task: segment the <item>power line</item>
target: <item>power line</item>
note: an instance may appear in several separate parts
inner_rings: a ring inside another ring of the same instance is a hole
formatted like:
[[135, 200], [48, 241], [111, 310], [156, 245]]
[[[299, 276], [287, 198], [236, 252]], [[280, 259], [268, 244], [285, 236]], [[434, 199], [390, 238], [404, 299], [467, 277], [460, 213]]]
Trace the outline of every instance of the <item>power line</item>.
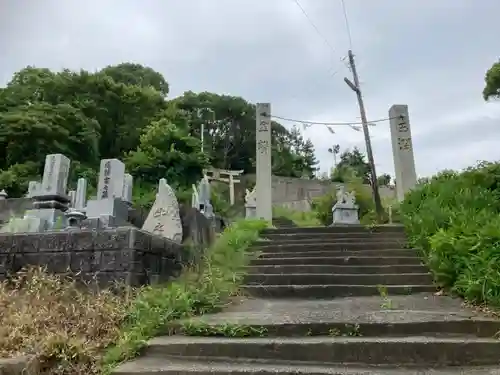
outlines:
[[[295, 119], [278, 116], [273, 115], [270, 117], [284, 121], [294, 122], [311, 125], [335, 126], [344, 126], [361, 125], [364, 123], [362, 122], [318, 122], [305, 120]], [[397, 117], [389, 117], [387, 118], [383, 118], [369, 121], [369, 124], [371, 124], [388, 121], [394, 118], [399, 118]]]
[[352, 36], [350, 27], [347, 13], [345, 4], [345, 0], [341, 0], [341, 3], [344, 16], [345, 20], [346, 29], [348, 37], [349, 43], [349, 49], [353, 50], [352, 49]]
[[308, 14], [303, 7], [299, 1], [300, 0], [293, 0], [298, 7], [319, 36], [330, 49], [335, 56], [337, 54], [335, 49], [325, 36], [324, 36]]

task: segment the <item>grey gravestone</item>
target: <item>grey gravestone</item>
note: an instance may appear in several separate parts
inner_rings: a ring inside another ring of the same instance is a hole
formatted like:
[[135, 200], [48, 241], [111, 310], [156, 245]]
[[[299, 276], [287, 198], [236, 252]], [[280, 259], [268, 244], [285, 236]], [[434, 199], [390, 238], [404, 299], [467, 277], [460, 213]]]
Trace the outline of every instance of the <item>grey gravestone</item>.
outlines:
[[31, 198], [36, 195], [36, 192], [40, 189], [41, 185], [38, 181], [29, 181], [28, 188], [27, 198]]
[[71, 190], [68, 192], [68, 196], [70, 200], [70, 206], [73, 207], [74, 207], [76, 198], [76, 192], [75, 190]]
[[38, 219], [40, 223], [39, 230], [56, 229], [61, 229], [65, 227], [65, 218], [64, 213], [68, 208], [70, 201], [69, 197], [66, 195], [70, 164], [70, 159], [61, 154], [51, 154], [46, 156], [44, 172], [42, 182], [37, 188], [33, 196], [34, 201], [33, 205], [34, 209], [26, 211], [25, 218]]
[[355, 196], [354, 192], [346, 193], [343, 185], [337, 190], [337, 200], [336, 204], [332, 208], [333, 217], [333, 221], [332, 225], [341, 224], [359, 224], [358, 210], [359, 206], [355, 204]]
[[122, 197], [124, 201], [130, 204], [132, 203], [133, 189], [133, 176], [127, 173], [124, 176], [124, 181], [122, 193]]
[[193, 191], [192, 192], [192, 207], [197, 209], [198, 211], [200, 208], [200, 201], [197, 187], [194, 183], [192, 186]]
[[86, 204], [87, 186], [87, 180], [84, 178], [79, 178], [77, 182], [77, 187], [75, 199], [75, 203], [74, 208], [80, 211], [85, 211]]
[[158, 192], [156, 196], [156, 199], [145, 221], [142, 229], [149, 232], [169, 239], [177, 243], [182, 243], [182, 234], [183, 234], [178, 202], [174, 192], [165, 179], [161, 179], [159, 182]]
[[105, 159], [101, 161], [97, 195], [97, 199], [92, 199], [87, 202], [86, 213], [87, 217], [91, 219], [96, 219], [99, 221], [98, 226], [107, 227], [119, 226], [127, 224], [129, 205], [122, 199], [125, 176], [125, 166], [119, 159]]
[[213, 209], [211, 202], [211, 188], [209, 180], [207, 176], [203, 176], [205, 177], [200, 181], [199, 188], [199, 196], [200, 210], [207, 218], [211, 218], [214, 216]]
[[117, 159], [105, 159], [101, 160], [97, 194], [97, 199], [104, 199], [116, 197], [117, 198], [122, 197], [125, 175], [125, 167], [124, 163]]

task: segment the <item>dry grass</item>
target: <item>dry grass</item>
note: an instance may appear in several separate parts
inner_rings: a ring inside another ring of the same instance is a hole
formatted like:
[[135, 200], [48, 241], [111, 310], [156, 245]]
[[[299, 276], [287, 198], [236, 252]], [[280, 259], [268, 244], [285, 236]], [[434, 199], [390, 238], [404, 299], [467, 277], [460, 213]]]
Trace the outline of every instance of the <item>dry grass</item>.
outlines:
[[9, 284], [5, 282], [0, 284], [0, 357], [11, 357], [23, 354], [33, 354], [41, 360], [43, 372], [47, 374], [100, 374], [99, 361], [103, 350], [116, 340], [119, 335], [120, 326], [126, 317], [130, 299], [125, 295], [119, 296], [106, 290], [98, 292], [77, 288], [73, 280], [47, 274], [40, 268], [33, 268], [19, 274]]
[[136, 356], [151, 337], [161, 333], [166, 324], [174, 320], [217, 310], [223, 307], [231, 296], [237, 294], [243, 268], [251, 256], [247, 249], [267, 223], [262, 221], [244, 220], [233, 224], [218, 238], [195, 269], [186, 272], [177, 280], [166, 285], [146, 286], [136, 290], [126, 290], [119, 294], [106, 290], [92, 292], [90, 288], [80, 289], [72, 280], [47, 274], [40, 268], [27, 270], [10, 283], [0, 283], [0, 357], [10, 357], [22, 354], [33, 354], [42, 362], [45, 375], [110, 374], [115, 366]]

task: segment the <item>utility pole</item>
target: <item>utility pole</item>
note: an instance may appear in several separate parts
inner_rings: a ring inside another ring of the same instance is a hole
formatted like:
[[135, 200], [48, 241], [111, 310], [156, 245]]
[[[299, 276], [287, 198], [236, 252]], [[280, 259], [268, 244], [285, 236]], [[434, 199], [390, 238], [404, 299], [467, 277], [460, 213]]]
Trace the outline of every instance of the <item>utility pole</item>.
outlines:
[[348, 52], [349, 63], [352, 71], [354, 83], [351, 82], [348, 78], [344, 78], [344, 80], [349, 87], [356, 93], [359, 107], [362, 125], [370, 168], [372, 192], [377, 215], [380, 221], [383, 217], [383, 208], [381, 203], [375, 166], [373, 154], [366, 115], [362, 94], [359, 83], [354, 57], [351, 49]]

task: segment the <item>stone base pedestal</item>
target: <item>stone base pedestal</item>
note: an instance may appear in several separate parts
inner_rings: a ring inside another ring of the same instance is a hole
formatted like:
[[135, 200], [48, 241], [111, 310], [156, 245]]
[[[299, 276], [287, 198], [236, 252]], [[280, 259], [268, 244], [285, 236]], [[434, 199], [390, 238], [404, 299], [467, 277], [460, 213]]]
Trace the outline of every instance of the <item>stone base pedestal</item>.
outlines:
[[333, 216], [333, 220], [332, 225], [343, 224], [360, 224], [358, 213], [358, 206], [354, 204], [354, 206], [341, 203], [339, 204], [335, 204], [332, 210]]
[[247, 206], [246, 204], [245, 209], [245, 218], [248, 219], [252, 219], [257, 217], [257, 210], [256, 206]]

